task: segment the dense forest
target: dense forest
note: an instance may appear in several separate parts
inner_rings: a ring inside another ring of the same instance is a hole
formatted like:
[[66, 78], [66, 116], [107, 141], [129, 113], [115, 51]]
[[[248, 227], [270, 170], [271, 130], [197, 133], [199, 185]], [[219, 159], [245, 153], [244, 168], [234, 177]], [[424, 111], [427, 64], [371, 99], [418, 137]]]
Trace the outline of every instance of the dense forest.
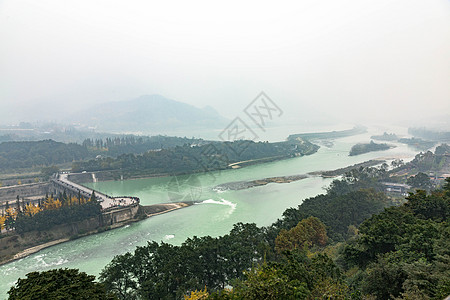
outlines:
[[159, 135], [150, 137], [146, 136], [125, 135], [125, 136], [108, 137], [103, 139], [85, 139], [81, 144], [93, 152], [104, 155], [114, 157], [124, 154], [140, 154], [149, 151], [170, 148], [178, 146], [205, 143], [202, 139], [198, 139], [182, 137], [172, 137]]
[[413, 160], [402, 166], [397, 169], [401, 170], [407, 169], [410, 173], [427, 172], [437, 172], [441, 170], [446, 164], [449, 159], [448, 154], [450, 154], [450, 146], [446, 144], [441, 145], [436, 147], [434, 154], [430, 151], [425, 152], [421, 152], [415, 156]]
[[140, 155], [130, 154], [124, 154], [119, 156], [115, 159], [110, 157], [91, 160], [86, 162], [77, 162], [72, 165], [72, 172], [89, 171], [114, 170], [126, 170], [136, 172], [144, 171], [148, 174], [161, 174], [186, 173], [224, 169], [231, 163], [242, 161], [264, 159], [278, 159], [291, 157], [301, 155], [307, 155], [315, 153], [319, 147], [307, 141], [277, 142], [279, 143], [257, 142], [243, 140], [232, 142], [212, 142], [200, 145], [186, 145], [146, 152]]
[[8, 169], [29, 168], [35, 166], [45, 166], [70, 162], [85, 159], [93, 156], [86, 147], [72, 143], [67, 144], [50, 140], [42, 140], [44, 141], [30, 142], [6, 142], [0, 143], [0, 169]]
[[[134, 252], [117, 256], [105, 267], [100, 276], [100, 287], [111, 297], [122, 299], [230, 299], [315, 299], [319, 298], [348, 299], [374, 298], [379, 299], [441, 299], [450, 294], [450, 229], [448, 221], [450, 214], [450, 179], [443, 189], [431, 192], [419, 191], [410, 194], [405, 204], [394, 206], [380, 190], [379, 181], [388, 174], [384, 169], [360, 168], [333, 182], [326, 193], [306, 200], [296, 208], [287, 209], [280, 220], [268, 227], [258, 227], [254, 224], [236, 224], [229, 234], [219, 237], [195, 237], [188, 239], [180, 246], [163, 243], [150, 242], [145, 246], [137, 247]], [[31, 282], [42, 282], [49, 276], [44, 272], [22, 280], [8, 292], [12, 296], [26, 291], [20, 286], [26, 286]], [[46, 286], [40, 283], [33, 286], [39, 291]]]
[[101, 139], [85, 139], [82, 144], [57, 142], [52, 140], [32, 141], [24, 141], [20, 142], [14, 141], [0, 143], [0, 169], [6, 170], [15, 169], [48, 166], [91, 159], [99, 155], [103, 156], [114, 157], [127, 153], [138, 154], [153, 150], [156, 150], [190, 144], [203, 143], [202, 139], [193, 139], [177, 137], [158, 136], [148, 137], [140, 137], [132, 135], [118, 136]]
[[386, 150], [387, 150], [393, 147], [384, 143], [382, 144], [378, 144], [371, 141], [370, 143], [364, 144], [357, 144], [352, 147], [349, 153], [350, 156], [358, 155], [363, 154], [368, 152]]

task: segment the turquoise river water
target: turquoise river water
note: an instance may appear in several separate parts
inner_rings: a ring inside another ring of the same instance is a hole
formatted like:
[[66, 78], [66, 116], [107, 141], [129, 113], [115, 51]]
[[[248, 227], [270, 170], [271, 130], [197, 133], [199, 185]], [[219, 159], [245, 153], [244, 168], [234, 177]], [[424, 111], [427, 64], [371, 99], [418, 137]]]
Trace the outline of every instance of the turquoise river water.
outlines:
[[330, 184], [331, 180], [318, 177], [312, 177], [294, 182], [281, 184], [272, 183], [264, 186], [235, 191], [218, 191], [214, 189], [216, 185], [229, 182], [259, 179], [277, 176], [303, 174], [314, 171], [335, 169], [373, 159], [389, 159], [400, 158], [406, 160], [412, 159], [417, 151], [402, 144], [391, 143], [398, 147], [385, 151], [373, 152], [353, 157], [347, 156], [351, 146], [358, 142], [369, 142], [370, 133], [335, 140], [332, 147], [321, 146], [318, 152], [312, 155], [237, 169], [211, 173], [177, 177], [178, 185], [174, 185], [174, 178], [169, 177], [90, 183], [85, 185], [114, 196], [128, 195], [140, 197], [142, 205], [170, 202], [178, 196], [186, 196], [187, 201], [191, 196], [199, 203], [192, 206], [150, 218], [124, 227], [74, 240], [47, 248], [25, 258], [0, 266], [0, 298], [5, 298], [7, 291], [19, 277], [23, 278], [25, 274], [37, 270], [41, 271], [53, 268], [77, 268], [90, 274], [97, 275], [114, 256], [134, 250], [136, 246], [143, 245], [149, 240], [160, 241], [176, 244], [182, 243], [187, 237], [208, 235], [217, 236], [226, 234], [236, 222], [253, 222], [260, 226], [268, 225], [279, 219], [286, 208], [298, 206], [304, 199], [324, 192], [324, 188]]

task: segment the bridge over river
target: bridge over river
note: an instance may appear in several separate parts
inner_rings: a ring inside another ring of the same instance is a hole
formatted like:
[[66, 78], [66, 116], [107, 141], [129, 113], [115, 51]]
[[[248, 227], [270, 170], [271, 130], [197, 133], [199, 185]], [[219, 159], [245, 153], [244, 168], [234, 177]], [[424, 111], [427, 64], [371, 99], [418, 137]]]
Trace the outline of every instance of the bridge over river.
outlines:
[[74, 195], [82, 194], [81, 195], [86, 198], [90, 198], [95, 191], [95, 196], [101, 205], [103, 210], [122, 207], [133, 206], [139, 204], [139, 198], [135, 197], [112, 197], [103, 193], [96, 191], [81, 185], [73, 182], [68, 179], [68, 173], [59, 173], [51, 180], [55, 189], [55, 192], [67, 191]]

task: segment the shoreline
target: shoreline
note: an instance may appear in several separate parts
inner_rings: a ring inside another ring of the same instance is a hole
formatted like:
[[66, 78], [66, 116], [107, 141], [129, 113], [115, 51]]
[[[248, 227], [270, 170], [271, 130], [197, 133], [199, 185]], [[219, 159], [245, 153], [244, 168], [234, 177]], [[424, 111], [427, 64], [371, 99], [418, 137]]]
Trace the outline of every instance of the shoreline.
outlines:
[[[144, 210], [145, 218], [133, 219], [118, 223], [109, 226], [97, 228], [97, 230], [90, 231], [86, 233], [78, 235], [76, 238], [63, 238], [51, 241], [27, 248], [17, 253], [12, 257], [2, 261], [0, 261], [0, 266], [16, 261], [29, 256], [47, 248], [63, 243], [81, 238], [88, 236], [93, 235], [123, 227], [132, 223], [139, 222], [148, 219], [148, 218], [156, 216], [176, 210], [188, 207], [193, 205], [193, 202], [179, 202], [175, 203], [168, 203], [151, 205], [145, 206], [141, 206]], [[145, 212], [146, 208], [148, 210], [156, 209], [156, 212], [150, 213]]]
[[222, 191], [229, 190], [238, 190], [249, 189], [255, 187], [263, 186], [272, 183], [290, 183], [296, 181], [301, 180], [312, 177], [319, 176], [326, 178], [333, 178], [341, 175], [348, 171], [362, 167], [370, 167], [375, 166], [381, 164], [385, 162], [385, 160], [375, 159], [345, 167], [332, 170], [322, 171], [317, 171], [306, 173], [308, 174], [289, 175], [265, 178], [248, 181], [242, 181], [230, 182], [217, 185], [213, 189]]

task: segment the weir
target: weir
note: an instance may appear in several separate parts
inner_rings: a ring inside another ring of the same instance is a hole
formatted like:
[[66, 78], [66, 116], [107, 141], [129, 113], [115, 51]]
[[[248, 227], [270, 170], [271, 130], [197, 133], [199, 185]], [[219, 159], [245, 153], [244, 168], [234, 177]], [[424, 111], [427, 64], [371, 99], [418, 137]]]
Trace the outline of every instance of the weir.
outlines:
[[94, 192], [97, 200], [101, 205], [103, 210], [107, 210], [109, 211], [115, 208], [120, 208], [132, 206], [138, 206], [140, 201], [138, 197], [129, 197], [125, 196], [121, 197], [113, 197], [103, 193], [94, 190], [73, 182], [68, 179], [68, 173], [57, 173], [51, 180], [52, 185], [51, 188], [55, 195], [65, 192], [68, 194], [75, 196], [80, 195], [86, 198], [91, 198]]

